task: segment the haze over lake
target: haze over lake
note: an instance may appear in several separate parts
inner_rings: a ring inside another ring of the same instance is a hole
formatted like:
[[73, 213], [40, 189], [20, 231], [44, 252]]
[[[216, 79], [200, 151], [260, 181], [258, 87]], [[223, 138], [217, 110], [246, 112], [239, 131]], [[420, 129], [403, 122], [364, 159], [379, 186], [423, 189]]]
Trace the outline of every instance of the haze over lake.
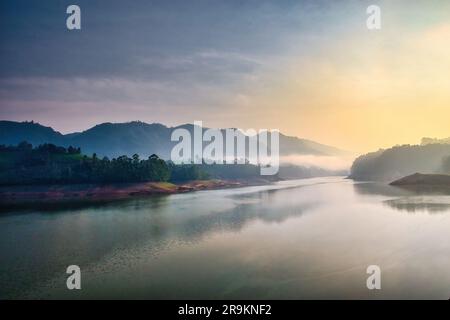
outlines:
[[[273, 185], [201, 192], [133, 200], [79, 209], [44, 212], [20, 212], [3, 214], [0, 218], [0, 298], [227, 298], [288, 298], [430, 298], [447, 299], [450, 295], [450, 196], [419, 196], [397, 188], [370, 183], [356, 183], [346, 179], [333, 177], [280, 182]], [[66, 267], [72, 264], [80, 265], [82, 275], [82, 290], [66, 290]], [[366, 267], [373, 264], [380, 265], [382, 272], [382, 289], [369, 291], [366, 287]]]

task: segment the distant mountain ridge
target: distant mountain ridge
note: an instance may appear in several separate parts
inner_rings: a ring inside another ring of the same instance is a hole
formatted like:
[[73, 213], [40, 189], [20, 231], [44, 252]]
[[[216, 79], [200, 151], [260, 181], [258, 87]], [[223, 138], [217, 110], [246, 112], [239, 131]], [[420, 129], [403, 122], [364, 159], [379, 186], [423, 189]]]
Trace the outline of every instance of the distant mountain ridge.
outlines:
[[[122, 123], [103, 123], [81, 132], [62, 134], [49, 127], [33, 122], [0, 121], [0, 144], [9, 145], [16, 145], [24, 140], [34, 145], [50, 143], [67, 147], [70, 146], [79, 147], [87, 154], [97, 153], [98, 156], [116, 157], [122, 155], [130, 156], [136, 153], [143, 157], [147, 157], [154, 153], [165, 159], [169, 159], [171, 150], [178, 143], [170, 140], [172, 131], [178, 128], [184, 128], [193, 133], [194, 126], [190, 124], [181, 125], [176, 127], [170, 127], [157, 123], [148, 123], [137, 121]], [[310, 140], [287, 136], [280, 133], [280, 156], [295, 155], [338, 156], [348, 154], [347, 152], [334, 147], [318, 143]]]

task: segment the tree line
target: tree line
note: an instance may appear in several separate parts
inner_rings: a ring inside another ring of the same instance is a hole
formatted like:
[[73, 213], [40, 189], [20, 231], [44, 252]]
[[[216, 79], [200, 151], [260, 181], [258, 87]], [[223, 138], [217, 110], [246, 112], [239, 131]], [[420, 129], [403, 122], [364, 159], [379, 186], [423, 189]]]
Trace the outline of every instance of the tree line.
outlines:
[[80, 148], [70, 146], [66, 148], [52, 144], [44, 144], [34, 147], [25, 141], [16, 146], [10, 146], [0, 145], [0, 184], [6, 185], [15, 184], [56, 184], [79, 183], [113, 183], [159, 181], [180, 180], [193, 180], [206, 177], [189, 165], [176, 166], [161, 159], [154, 154], [145, 159], [140, 159], [139, 155], [134, 154], [131, 158], [125, 155], [111, 159], [105, 157], [99, 158], [95, 153], [91, 156], [83, 155]]
[[83, 155], [80, 148], [70, 146], [67, 148], [48, 143], [33, 147], [29, 142], [23, 142], [15, 146], [0, 145], [0, 185], [48, 184], [102, 183], [124, 183], [153, 181], [157, 182], [170, 181], [174, 182], [196, 180], [204, 180], [213, 178], [226, 179], [253, 178], [259, 176], [259, 167], [251, 164], [236, 165], [232, 164], [225, 165], [187, 164], [177, 165], [170, 161], [165, 161], [154, 154], [143, 160], [138, 154], [134, 154], [131, 158], [125, 155], [110, 159], [106, 157], [99, 158], [95, 153], [91, 156]]
[[450, 174], [450, 144], [427, 144], [425, 145], [408, 145], [396, 146], [385, 150], [381, 150], [364, 155], [357, 158], [352, 165], [350, 177], [356, 180], [393, 180], [416, 173], [429, 173]]

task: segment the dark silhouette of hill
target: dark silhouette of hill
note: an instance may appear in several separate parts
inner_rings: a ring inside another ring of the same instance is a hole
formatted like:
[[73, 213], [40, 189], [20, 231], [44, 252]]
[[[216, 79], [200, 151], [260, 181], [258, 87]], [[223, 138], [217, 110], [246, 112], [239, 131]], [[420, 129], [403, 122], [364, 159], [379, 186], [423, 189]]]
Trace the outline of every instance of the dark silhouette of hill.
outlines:
[[450, 175], [440, 174], [425, 174], [415, 173], [415, 174], [404, 177], [394, 181], [389, 184], [397, 186], [445, 186], [450, 187]]
[[[123, 155], [129, 155], [137, 154], [144, 158], [152, 154], [156, 154], [165, 159], [169, 159], [172, 148], [177, 143], [170, 140], [172, 130], [179, 128], [185, 128], [193, 134], [193, 124], [187, 124], [176, 127], [170, 127], [157, 123], [150, 124], [137, 121], [125, 123], [102, 123], [82, 132], [62, 134], [52, 129], [33, 122], [0, 121], [0, 144], [7, 145], [17, 145], [24, 140], [36, 146], [40, 144], [51, 143], [66, 147], [70, 146], [79, 147], [87, 154], [95, 153], [99, 156], [117, 157]], [[347, 153], [334, 147], [321, 144], [310, 140], [287, 136], [280, 133], [280, 155], [306, 155], [339, 156]]]
[[439, 144], [413, 145], [408, 145], [396, 146], [385, 150], [381, 150], [363, 155], [357, 158], [352, 164], [350, 178], [357, 180], [391, 181], [419, 172], [426, 174], [441, 173], [450, 173], [450, 144]]
[[65, 136], [49, 127], [44, 126], [34, 122], [22, 122], [4, 121], [0, 121], [0, 144], [9, 145], [16, 145], [21, 142], [26, 141], [34, 145], [37, 145], [45, 143], [51, 143], [61, 145], [65, 137]]

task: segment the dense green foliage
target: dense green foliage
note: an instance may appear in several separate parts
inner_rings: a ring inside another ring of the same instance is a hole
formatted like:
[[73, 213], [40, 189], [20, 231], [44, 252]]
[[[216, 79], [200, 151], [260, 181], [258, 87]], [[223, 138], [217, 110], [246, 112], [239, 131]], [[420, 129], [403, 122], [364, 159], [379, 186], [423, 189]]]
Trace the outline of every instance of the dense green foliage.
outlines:
[[429, 144], [425, 145], [410, 145], [396, 146], [392, 148], [371, 153], [358, 157], [354, 162], [351, 169], [351, 173], [350, 177], [356, 180], [393, 180], [416, 173], [448, 173], [449, 166], [448, 159], [450, 156], [450, 144]]
[[168, 165], [156, 155], [152, 155], [146, 160], [140, 160], [138, 154], [132, 157], [122, 156], [111, 160], [107, 158], [99, 159], [95, 154], [91, 157], [81, 154], [81, 149], [72, 147], [66, 148], [56, 146], [52, 144], [44, 144], [34, 148], [24, 141], [17, 146], [0, 146], [0, 184], [18, 184], [91, 183], [128, 182], [159, 181], [167, 181], [171, 177]]
[[251, 179], [260, 177], [260, 167], [249, 164], [223, 164], [219, 165], [191, 164], [176, 165], [170, 161], [166, 162], [154, 154], [142, 161], [136, 153], [130, 158], [124, 155], [111, 160], [106, 157], [99, 159], [95, 153], [90, 157], [82, 154], [80, 148], [71, 147], [66, 148], [50, 144], [42, 144], [35, 148], [27, 142], [23, 142], [16, 146], [8, 146], [0, 145], [0, 185], [27, 184], [60, 184], [83, 183], [112, 183], [158, 181], [168, 181], [179, 182], [195, 180], [203, 180], [212, 178], [219, 179]]
[[197, 180], [205, 180], [211, 177], [205, 172], [201, 170], [200, 165], [188, 164], [176, 165], [169, 161], [168, 164], [170, 172], [170, 180], [174, 182], [179, 182]]
[[102, 183], [123, 183], [157, 181], [186, 182], [184, 181], [215, 179], [256, 181], [262, 178], [266, 181], [270, 180], [275, 181], [279, 179], [306, 178], [314, 176], [320, 176], [338, 174], [344, 174], [316, 168], [310, 168], [295, 166], [281, 166], [278, 175], [260, 177], [261, 167], [249, 163], [243, 164], [230, 163], [226, 164], [188, 164], [176, 165], [170, 161], [165, 161], [154, 154], [143, 160], [136, 154], [130, 158], [124, 155], [111, 160], [106, 157], [99, 158], [95, 153], [91, 156], [83, 155], [80, 148], [69, 147], [67, 148], [48, 143], [34, 147], [25, 141], [16, 146], [10, 146], [0, 145], [0, 185], [51, 184]]

